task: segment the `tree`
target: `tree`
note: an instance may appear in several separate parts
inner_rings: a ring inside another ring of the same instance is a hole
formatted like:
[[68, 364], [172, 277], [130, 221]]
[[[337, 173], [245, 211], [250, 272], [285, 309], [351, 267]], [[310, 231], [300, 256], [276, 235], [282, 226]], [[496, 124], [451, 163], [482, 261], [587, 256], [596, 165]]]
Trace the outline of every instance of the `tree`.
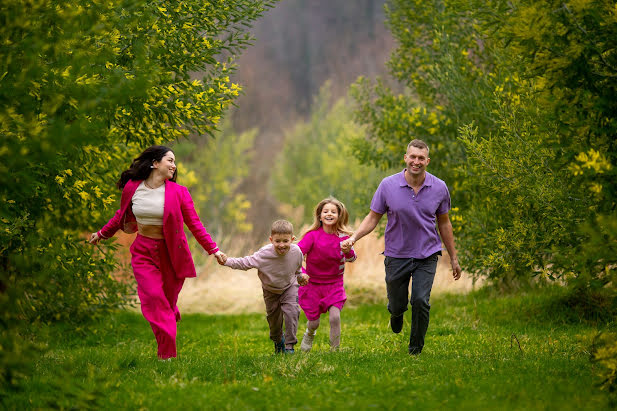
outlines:
[[[239, 186], [251, 171], [250, 166], [253, 156], [253, 144], [257, 133], [256, 129], [246, 131], [238, 134], [233, 131], [230, 121], [226, 120], [222, 124], [221, 129], [216, 138], [210, 138], [206, 136], [197, 137], [190, 140], [183, 140], [173, 145], [173, 149], [181, 160], [179, 167], [182, 178], [182, 184], [189, 188], [200, 217], [209, 231], [217, 241], [231, 239], [237, 235], [248, 233], [252, 230], [252, 224], [248, 221], [247, 212], [251, 205], [245, 194], [239, 191]], [[191, 249], [197, 249], [199, 244], [193, 243]], [[219, 244], [223, 249], [228, 248], [223, 245]]]
[[431, 168], [450, 185], [454, 204], [461, 209], [454, 222], [466, 269], [476, 276], [488, 276], [500, 282], [527, 281], [532, 276], [567, 279], [577, 290], [596, 290], [614, 282], [615, 255], [592, 253], [585, 245], [601, 232], [607, 241], [616, 236], [605, 222], [615, 217], [616, 106], [617, 68], [617, 27], [613, 2], [501, 1], [477, 1], [439, 0], [424, 2], [413, 0], [394, 0], [387, 3], [388, 24], [399, 44], [389, 63], [391, 73], [400, 83], [401, 91], [396, 91], [379, 82], [375, 86], [362, 79], [354, 87], [353, 92], [358, 105], [357, 118], [367, 124], [368, 136], [355, 141], [355, 154], [361, 161], [389, 165], [398, 155], [397, 150], [413, 137], [426, 139], [431, 148]]
[[[22, 321], [81, 321], [123, 304], [129, 290], [110, 276], [116, 264], [104, 247], [99, 250], [86, 247], [84, 233], [101, 224], [108, 218], [119, 197], [112, 184], [130, 159], [148, 145], [170, 142], [190, 134], [212, 134], [224, 112], [238, 95], [240, 87], [228, 79], [234, 68], [234, 58], [250, 41], [248, 25], [274, 4], [276, 0], [217, 0], [206, 2], [195, 0], [149, 1], [135, 0], [59, 1], [51, 0], [7, 1], [0, 6], [0, 131], [1, 172], [4, 177], [0, 186], [0, 301], [2, 317], [2, 346], [18, 348], [19, 344], [4, 345], [15, 336], [12, 328]], [[0, 362], [4, 366], [15, 353], [3, 350]]]
[[[302, 221], [297, 221], [300, 225], [309, 223], [312, 219], [314, 208], [321, 200], [329, 196], [334, 196], [345, 204], [350, 214], [351, 220], [362, 218], [368, 211], [372, 193], [367, 191], [367, 187], [376, 187], [384, 176], [384, 171], [376, 167], [362, 164], [351, 156], [350, 142], [362, 134], [362, 128], [352, 121], [352, 114], [345, 100], [341, 99], [332, 104], [327, 81], [314, 101], [310, 121], [299, 124], [287, 134], [284, 146], [274, 164], [274, 170], [271, 182], [272, 191], [279, 202], [298, 208], [302, 207]], [[402, 162], [402, 156], [397, 165]]]
[[[471, 158], [467, 175], [475, 190], [474, 204], [481, 206], [482, 199], [492, 197], [498, 213], [503, 213], [496, 228], [476, 236], [496, 238], [500, 249], [490, 257], [490, 252], [480, 250], [468, 242], [470, 251], [481, 260], [485, 268], [522, 277], [527, 272], [568, 280], [577, 294], [595, 293], [614, 281], [615, 275], [611, 268], [617, 261], [614, 256], [591, 251], [587, 246], [602, 231], [606, 240], [616, 237], [607, 221], [615, 217], [616, 190], [614, 172], [617, 150], [615, 139], [617, 124], [614, 114], [617, 110], [617, 28], [613, 2], [590, 2], [521, 1], [509, 4], [502, 2], [502, 15], [478, 14], [485, 38], [506, 57], [500, 65], [516, 76], [516, 87], [497, 92], [494, 99], [498, 102], [497, 119], [489, 136], [478, 135], [469, 127], [462, 129], [461, 138]], [[507, 181], [499, 176], [510, 176]], [[610, 241], [604, 247], [612, 248]]]

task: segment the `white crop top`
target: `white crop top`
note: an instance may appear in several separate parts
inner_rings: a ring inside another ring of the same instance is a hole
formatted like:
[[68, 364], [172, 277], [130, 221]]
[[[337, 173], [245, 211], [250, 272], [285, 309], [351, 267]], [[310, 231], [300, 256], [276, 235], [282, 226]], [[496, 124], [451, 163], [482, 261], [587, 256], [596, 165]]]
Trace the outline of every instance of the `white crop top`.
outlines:
[[132, 210], [136, 219], [139, 224], [161, 226], [163, 225], [163, 219], [165, 196], [165, 184], [155, 189], [151, 189], [146, 187], [143, 181], [142, 181], [136, 190], [132, 198]]

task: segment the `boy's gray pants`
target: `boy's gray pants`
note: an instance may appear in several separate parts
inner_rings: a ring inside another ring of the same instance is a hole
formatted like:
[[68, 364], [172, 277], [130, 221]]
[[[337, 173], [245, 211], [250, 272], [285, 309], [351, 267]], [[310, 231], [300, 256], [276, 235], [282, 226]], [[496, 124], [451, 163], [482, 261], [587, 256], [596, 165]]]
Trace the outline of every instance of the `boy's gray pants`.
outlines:
[[276, 343], [280, 342], [283, 334], [283, 321], [285, 325], [285, 348], [293, 348], [297, 341], [296, 335], [300, 310], [298, 303], [298, 284], [293, 284], [281, 294], [277, 294], [262, 288], [266, 307], [267, 319], [270, 330], [270, 339]]

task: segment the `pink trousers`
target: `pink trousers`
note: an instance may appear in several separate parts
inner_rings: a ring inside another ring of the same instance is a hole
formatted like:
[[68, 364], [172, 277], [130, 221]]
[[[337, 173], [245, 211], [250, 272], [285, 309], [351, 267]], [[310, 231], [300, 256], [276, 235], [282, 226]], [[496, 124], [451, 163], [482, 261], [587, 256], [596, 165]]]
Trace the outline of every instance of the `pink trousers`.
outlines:
[[138, 288], [138, 296], [140, 300], [142, 314], [150, 324], [158, 345], [158, 357], [164, 359], [177, 356], [176, 339], [177, 331], [176, 322], [180, 320], [180, 315], [177, 305], [178, 296], [185, 279], [178, 279], [172, 266], [166, 244], [163, 239], [154, 239], [142, 236], [138, 234], [130, 249], [132, 257], [131, 263]]

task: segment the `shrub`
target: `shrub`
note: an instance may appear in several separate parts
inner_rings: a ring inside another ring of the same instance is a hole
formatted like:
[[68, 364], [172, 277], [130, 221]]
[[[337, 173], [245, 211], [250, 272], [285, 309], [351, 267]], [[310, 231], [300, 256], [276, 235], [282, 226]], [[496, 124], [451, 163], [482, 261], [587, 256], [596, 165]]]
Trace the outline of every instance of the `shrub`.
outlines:
[[[500, 1], [436, 1], [392, 0], [387, 7], [388, 24], [399, 44], [389, 63], [391, 74], [402, 84], [401, 92], [382, 81], [372, 84], [361, 78], [352, 89], [358, 106], [357, 119], [367, 125], [368, 135], [354, 141], [354, 153], [360, 161], [380, 165], [392, 164], [411, 138], [424, 138], [431, 148], [431, 170], [449, 184], [455, 205], [459, 210], [454, 221], [463, 267], [477, 277], [484, 276], [501, 283], [529, 282], [534, 276], [563, 281], [575, 287], [592, 288], [612, 287], [617, 255], [586, 246], [591, 243], [611, 251], [617, 232], [613, 224], [617, 186], [615, 177], [617, 120], [614, 115], [617, 109], [617, 28], [613, 2]], [[607, 239], [602, 246], [594, 237]]]
[[[97, 248], [86, 246], [86, 233], [109, 218], [118, 197], [113, 184], [128, 161], [146, 146], [172, 141], [190, 134], [212, 134], [224, 112], [238, 95], [240, 87], [229, 80], [235, 57], [251, 40], [246, 27], [276, 1], [220, 0], [207, 3], [196, 0], [169, 1], [117, 0], [102, 1], [6, 0], [0, 7], [0, 112], [0, 173], [3, 177], [0, 187], [0, 282], [2, 313], [10, 312], [12, 320], [3, 321], [2, 346], [17, 350], [21, 344], [3, 344], [20, 335], [12, 330], [21, 322], [52, 321], [60, 320], [79, 322], [124, 304], [129, 288], [110, 277], [115, 265], [107, 245]], [[11, 358], [18, 353], [14, 351], [2, 356], [1, 369], [16, 370]]]
[[[601, 379], [600, 386], [614, 396], [617, 392], [617, 334], [613, 333], [607, 333], [599, 336], [595, 342], [592, 354], [593, 361], [598, 363], [601, 366], [598, 372]], [[613, 397], [613, 402], [617, 401], [617, 398]]]

